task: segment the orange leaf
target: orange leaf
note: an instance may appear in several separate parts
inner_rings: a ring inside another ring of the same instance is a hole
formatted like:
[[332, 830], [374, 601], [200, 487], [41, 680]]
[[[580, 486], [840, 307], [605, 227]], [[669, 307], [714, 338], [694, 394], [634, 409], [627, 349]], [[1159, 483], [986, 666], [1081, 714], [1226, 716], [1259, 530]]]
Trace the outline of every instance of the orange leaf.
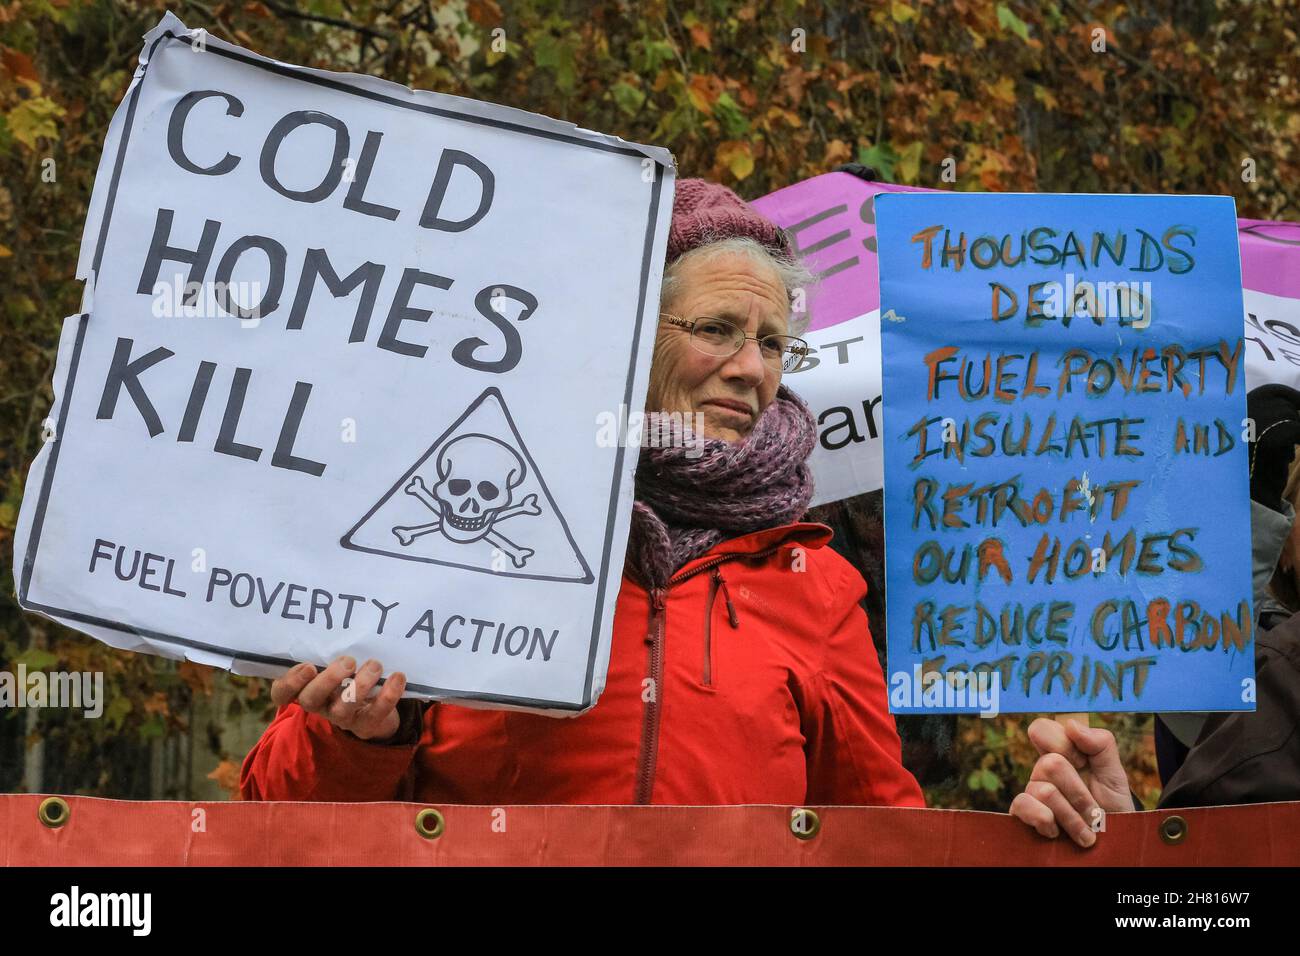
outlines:
[[1091, 68], [1087, 69], [1080, 69], [1077, 74], [1090, 86], [1098, 93], [1104, 93], [1104, 73], [1098, 68]]
[[707, 26], [703, 23], [697, 22], [691, 26], [689, 30], [692, 40], [697, 47], [704, 49], [711, 49], [711, 35]]
[[711, 115], [712, 111], [712, 102], [714, 97], [710, 95], [710, 78], [700, 74], [696, 74], [692, 78], [687, 91], [689, 100], [694, 107], [701, 112]]
[[30, 57], [20, 51], [5, 47], [0, 53], [0, 60], [8, 73], [15, 78], [35, 81], [39, 79], [36, 69]]
[[213, 692], [213, 682], [214, 670], [210, 666], [202, 665], [187, 660], [181, 662], [178, 669], [178, 673], [183, 682], [189, 687], [192, 693], [196, 694], [201, 693], [205, 696], [211, 696]]
[[822, 163], [823, 168], [830, 168], [849, 161], [853, 155], [849, 144], [839, 139], [833, 139], [827, 144]]
[[737, 180], [742, 180], [751, 174], [754, 168], [754, 161], [752, 149], [749, 143], [738, 141], [726, 141], [719, 145], [715, 155], [718, 162], [726, 166]]
[[470, 0], [467, 10], [470, 20], [477, 24], [485, 26], [489, 25], [494, 26], [499, 25], [502, 18], [502, 12], [499, 6], [492, 0]]
[[996, 82], [985, 85], [992, 98], [1010, 105], [1014, 105], [1016, 99], [1014, 78], [1010, 76], [1004, 76]]
[[240, 765], [231, 759], [223, 759], [213, 771], [206, 775], [208, 779], [214, 780], [219, 786], [230, 794], [232, 799], [239, 799]]

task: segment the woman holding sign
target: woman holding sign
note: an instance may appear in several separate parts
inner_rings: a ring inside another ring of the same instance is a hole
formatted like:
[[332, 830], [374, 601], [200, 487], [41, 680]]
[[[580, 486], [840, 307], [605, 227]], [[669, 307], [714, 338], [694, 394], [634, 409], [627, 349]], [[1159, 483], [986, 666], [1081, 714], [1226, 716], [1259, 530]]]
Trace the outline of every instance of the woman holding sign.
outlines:
[[791, 297], [812, 278], [795, 259], [782, 232], [724, 187], [686, 179], [677, 186], [647, 408], [702, 427], [702, 439], [642, 450], [626, 569], [618, 602], [606, 690], [592, 710], [570, 719], [401, 699], [405, 677], [393, 673], [377, 692], [382, 664], [340, 657], [323, 670], [302, 663], [272, 685], [279, 714], [242, 765], [241, 792], [245, 799], [545, 804], [859, 804], [923, 806], [922, 791], [900, 760], [900, 746], [861, 601], [866, 583], [844, 559], [828, 548], [829, 528], [801, 521], [813, 491], [807, 460], [816, 442], [816, 425], [804, 403], [781, 384], [782, 372], [796, 366], [807, 348], [790, 327]]

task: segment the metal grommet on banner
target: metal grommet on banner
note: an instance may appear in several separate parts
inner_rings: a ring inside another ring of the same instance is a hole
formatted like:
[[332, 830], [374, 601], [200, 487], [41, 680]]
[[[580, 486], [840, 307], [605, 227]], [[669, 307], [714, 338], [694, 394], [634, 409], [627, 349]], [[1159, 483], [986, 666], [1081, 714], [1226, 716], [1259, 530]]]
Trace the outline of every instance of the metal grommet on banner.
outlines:
[[810, 840], [817, 834], [820, 828], [820, 818], [816, 812], [807, 808], [796, 808], [791, 811], [789, 827], [792, 834], [800, 840]]
[[1188, 833], [1188, 823], [1182, 816], [1172, 815], [1163, 819], [1160, 824], [1159, 830], [1161, 838], [1166, 844], [1176, 845], [1184, 841]]
[[427, 839], [435, 839], [441, 836], [445, 828], [445, 821], [443, 816], [438, 810], [431, 808], [425, 808], [416, 815], [415, 828], [420, 835]]
[[49, 797], [42, 801], [38, 808], [38, 818], [43, 825], [50, 828], [59, 828], [65, 825], [70, 818], [70, 805], [61, 797]]

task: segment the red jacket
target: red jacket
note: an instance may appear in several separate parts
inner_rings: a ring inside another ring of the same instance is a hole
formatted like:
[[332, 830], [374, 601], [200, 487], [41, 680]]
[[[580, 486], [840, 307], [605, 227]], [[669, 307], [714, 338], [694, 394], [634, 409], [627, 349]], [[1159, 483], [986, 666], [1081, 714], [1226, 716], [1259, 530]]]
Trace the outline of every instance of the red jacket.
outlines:
[[832, 533], [823, 524], [797, 523], [727, 540], [676, 572], [668, 588], [650, 593], [626, 575], [619, 593], [606, 689], [590, 711], [568, 719], [439, 703], [427, 708], [419, 745], [363, 742], [293, 703], [281, 709], [241, 767], [241, 794], [245, 799], [502, 804], [728, 804], [924, 806], [921, 789], [901, 763], [899, 737], [887, 708], [886, 689], [860, 601], [867, 591], [863, 578], [827, 545]]

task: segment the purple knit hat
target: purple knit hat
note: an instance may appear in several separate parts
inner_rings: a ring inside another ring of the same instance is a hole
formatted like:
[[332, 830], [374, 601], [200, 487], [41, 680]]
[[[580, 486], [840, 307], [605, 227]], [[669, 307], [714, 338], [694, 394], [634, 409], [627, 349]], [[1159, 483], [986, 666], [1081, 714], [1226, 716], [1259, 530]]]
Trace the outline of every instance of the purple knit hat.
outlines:
[[729, 188], [700, 179], [689, 178], [677, 181], [665, 263], [670, 264], [686, 252], [710, 242], [735, 237], [750, 237], [777, 253], [788, 253], [791, 247], [784, 231], [760, 214]]

